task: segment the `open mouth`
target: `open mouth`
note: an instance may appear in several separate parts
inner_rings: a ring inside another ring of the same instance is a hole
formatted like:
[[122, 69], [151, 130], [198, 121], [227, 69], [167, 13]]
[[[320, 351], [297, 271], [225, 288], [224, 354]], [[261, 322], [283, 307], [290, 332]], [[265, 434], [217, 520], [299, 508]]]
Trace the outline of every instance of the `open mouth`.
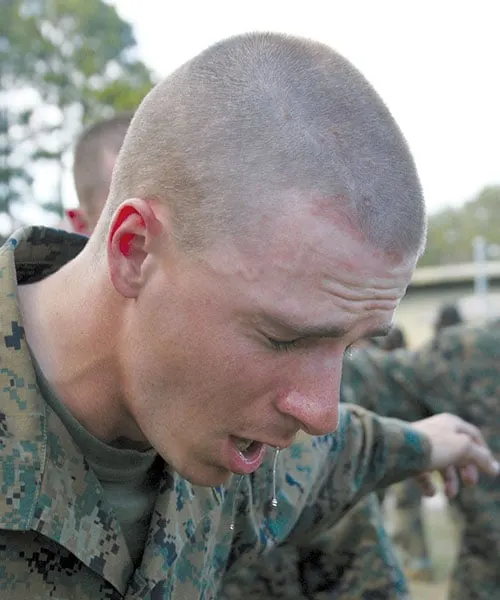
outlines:
[[244, 438], [234, 438], [235, 445], [242, 454], [244, 456], [249, 456], [253, 453], [252, 451], [256, 449], [259, 443], [253, 440], [249, 440]]
[[229, 462], [230, 470], [236, 473], [247, 474], [257, 469], [262, 463], [266, 449], [266, 445], [257, 441], [239, 437], [231, 436], [231, 440], [230, 449], [231, 447]]

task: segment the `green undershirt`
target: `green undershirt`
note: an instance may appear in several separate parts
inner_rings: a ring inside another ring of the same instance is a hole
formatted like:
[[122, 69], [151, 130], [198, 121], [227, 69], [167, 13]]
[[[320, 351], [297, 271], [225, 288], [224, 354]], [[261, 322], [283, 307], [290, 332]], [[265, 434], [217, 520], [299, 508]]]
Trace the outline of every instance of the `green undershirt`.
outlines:
[[142, 452], [119, 443], [109, 445], [99, 440], [89, 433], [73, 416], [57, 397], [46, 380], [37, 362], [33, 359], [38, 384], [43, 398], [59, 417], [68, 430], [74, 442], [79, 448], [103, 487], [105, 498], [112, 507], [126, 541], [133, 562], [136, 567], [140, 564], [146, 540], [152, 512], [157, 492], [154, 464], [157, 454], [153, 448]]

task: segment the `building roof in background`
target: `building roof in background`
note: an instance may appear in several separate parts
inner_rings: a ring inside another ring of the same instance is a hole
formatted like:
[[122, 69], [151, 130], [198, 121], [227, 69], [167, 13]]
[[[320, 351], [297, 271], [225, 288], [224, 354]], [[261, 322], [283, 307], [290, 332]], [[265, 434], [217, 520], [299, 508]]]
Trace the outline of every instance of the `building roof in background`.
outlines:
[[[464, 263], [430, 267], [425, 267], [417, 268], [411, 281], [410, 288], [414, 288], [440, 286], [448, 284], [473, 282], [479, 266], [475, 263]], [[490, 279], [500, 279], [500, 261], [486, 261], [483, 266], [485, 275]]]

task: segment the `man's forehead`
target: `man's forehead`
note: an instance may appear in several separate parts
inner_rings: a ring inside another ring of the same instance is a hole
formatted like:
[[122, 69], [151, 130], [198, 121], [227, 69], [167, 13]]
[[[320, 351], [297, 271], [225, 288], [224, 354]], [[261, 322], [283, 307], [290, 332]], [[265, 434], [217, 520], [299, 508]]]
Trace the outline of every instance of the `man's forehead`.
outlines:
[[[395, 280], [399, 280], [396, 287], [404, 293], [415, 266], [416, 259], [391, 256], [379, 251], [368, 242], [346, 213], [331, 216], [333, 211], [319, 210], [313, 202], [302, 204], [295, 202], [292, 208], [286, 211], [270, 225], [256, 230], [250, 238], [224, 241], [217, 245], [217, 261], [228, 275], [231, 271], [247, 281], [266, 280], [275, 284], [298, 286], [299, 282], [322, 288], [329, 293], [340, 278], [347, 284], [360, 285], [360, 280], [368, 288], [377, 285], [393, 289]], [[324, 218], [324, 212], [330, 213], [328, 218]]]
[[349, 260], [358, 255], [362, 262], [366, 254], [375, 257], [388, 264], [395, 264], [407, 258], [416, 262], [417, 257], [409, 257], [377, 247], [365, 234], [354, 209], [346, 196], [342, 195], [327, 196], [316, 194], [304, 195], [296, 191], [291, 201], [285, 201], [282, 209], [272, 223], [271, 228], [267, 227], [259, 233], [268, 240], [260, 239], [269, 255], [269, 259], [273, 261], [273, 252], [278, 258], [302, 255], [306, 252], [327, 258], [334, 254], [338, 262], [344, 254]]
[[332, 227], [329, 234], [306, 237], [294, 236], [284, 233], [281, 240], [272, 240], [264, 249], [259, 261], [262, 274], [266, 274], [269, 279], [286, 279], [289, 285], [295, 286], [302, 280], [305, 284], [313, 286], [327, 293], [335, 294], [339, 292], [339, 286], [354, 288], [364, 297], [371, 290], [376, 289], [380, 291], [385, 290], [391, 295], [403, 295], [411, 279], [416, 263], [416, 258], [390, 255], [376, 250], [370, 243], [362, 242], [350, 233]]

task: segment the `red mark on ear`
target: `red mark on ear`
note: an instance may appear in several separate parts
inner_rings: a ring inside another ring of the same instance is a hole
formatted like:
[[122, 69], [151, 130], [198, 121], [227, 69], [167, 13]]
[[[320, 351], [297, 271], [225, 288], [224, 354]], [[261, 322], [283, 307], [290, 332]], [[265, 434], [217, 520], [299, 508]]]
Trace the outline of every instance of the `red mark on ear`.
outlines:
[[132, 247], [132, 243], [136, 235], [132, 233], [125, 233], [120, 239], [119, 244], [120, 252], [125, 256], [129, 256], [131, 252]]
[[[144, 219], [134, 207], [130, 206], [126, 206], [121, 209], [119, 214], [111, 229], [111, 235], [113, 238], [120, 226], [130, 217], [134, 215], [138, 216], [140, 226], [145, 227], [145, 223]], [[132, 249], [132, 244], [136, 235], [135, 233], [128, 232], [122, 234], [119, 241], [120, 252], [125, 256], [129, 256]]]

